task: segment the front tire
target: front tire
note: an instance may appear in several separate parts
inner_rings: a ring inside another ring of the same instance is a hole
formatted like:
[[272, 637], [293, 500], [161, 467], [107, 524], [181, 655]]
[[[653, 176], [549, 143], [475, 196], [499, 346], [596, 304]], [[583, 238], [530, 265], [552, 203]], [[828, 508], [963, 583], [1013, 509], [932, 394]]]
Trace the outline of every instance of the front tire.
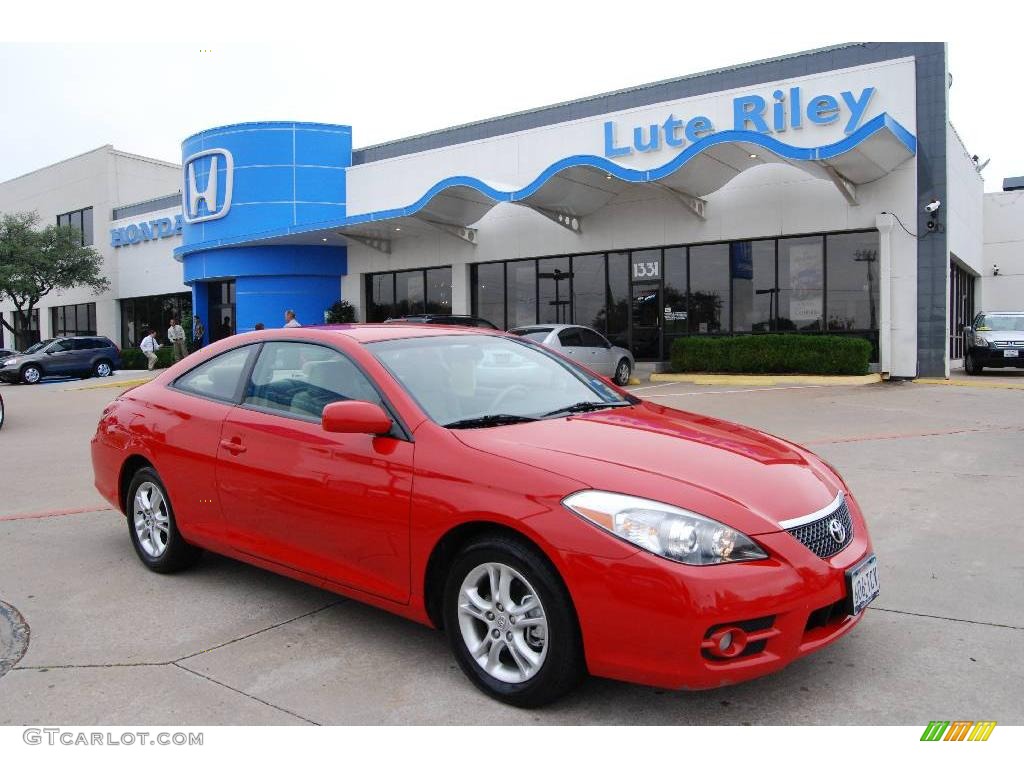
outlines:
[[31, 385], [36, 384], [42, 379], [42, 371], [40, 367], [36, 365], [29, 365], [21, 370], [21, 379], [24, 384]]
[[585, 672], [581, 635], [570, 596], [551, 564], [531, 547], [512, 537], [491, 536], [469, 543], [456, 558], [446, 580], [443, 612], [445, 630], [453, 653], [464, 673], [481, 691], [498, 700], [514, 706], [528, 708], [542, 706], [566, 694], [579, 683]]
[[614, 377], [614, 382], [620, 386], [624, 386], [628, 385], [631, 377], [631, 367], [629, 362], [625, 357], [618, 362]]
[[975, 355], [970, 352], [966, 352], [964, 361], [965, 371], [968, 375], [978, 375], [982, 372], [982, 367], [978, 365]]
[[101, 378], [111, 376], [114, 371], [110, 362], [106, 360], [100, 360], [94, 365], [92, 373], [97, 377]]
[[139, 558], [148, 569], [160, 573], [170, 573], [185, 569], [192, 565], [201, 554], [201, 550], [191, 545], [182, 538], [176, 524], [168, 493], [156, 471], [151, 467], [143, 467], [136, 472], [129, 487], [125, 506], [130, 538]]

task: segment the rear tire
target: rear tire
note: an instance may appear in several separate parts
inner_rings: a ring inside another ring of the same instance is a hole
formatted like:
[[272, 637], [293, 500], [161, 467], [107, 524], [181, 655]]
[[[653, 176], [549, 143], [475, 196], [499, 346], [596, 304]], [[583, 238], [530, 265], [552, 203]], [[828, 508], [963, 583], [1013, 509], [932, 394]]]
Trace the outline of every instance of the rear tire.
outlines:
[[617, 385], [622, 386], [628, 385], [631, 377], [631, 367], [629, 362], [625, 357], [618, 362], [613, 380]]
[[36, 365], [29, 365], [24, 367], [21, 372], [21, 379], [22, 383], [29, 385], [37, 384], [42, 379], [42, 371], [40, 367]]
[[586, 671], [579, 627], [569, 593], [551, 564], [533, 548], [510, 536], [492, 535], [470, 542], [457, 556], [446, 579], [443, 610], [444, 626], [454, 656], [467, 677], [484, 693], [504, 703], [523, 708], [539, 707], [561, 697], [577, 686]]
[[160, 573], [172, 573], [192, 566], [201, 554], [202, 550], [191, 545], [182, 538], [176, 524], [168, 493], [157, 472], [151, 467], [143, 467], [137, 471], [133, 477], [126, 497], [125, 510], [131, 541], [139, 558], [148, 569]]

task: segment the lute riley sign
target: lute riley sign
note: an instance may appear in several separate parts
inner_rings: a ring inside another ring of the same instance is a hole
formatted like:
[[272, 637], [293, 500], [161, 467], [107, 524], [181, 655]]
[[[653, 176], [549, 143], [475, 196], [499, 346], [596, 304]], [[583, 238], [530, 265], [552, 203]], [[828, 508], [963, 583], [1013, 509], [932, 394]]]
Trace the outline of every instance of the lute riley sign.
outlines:
[[[733, 98], [731, 129], [739, 131], [752, 131], [763, 134], [782, 133], [808, 125], [821, 126], [830, 125], [845, 119], [844, 134], [853, 134], [862, 124], [868, 107], [876, 91], [875, 87], [866, 87], [856, 94], [852, 91], [843, 91], [839, 95], [823, 94], [807, 98], [800, 87], [774, 90], [769, 99], [757, 94]], [[694, 143], [717, 130], [711, 118], [701, 115], [686, 119], [681, 119], [670, 113], [663, 122], [632, 127], [632, 143], [621, 135], [615, 121], [605, 121], [604, 126], [604, 156], [610, 158], [622, 157], [637, 153], [655, 152], [663, 148], [682, 148], [688, 143]]]
[[179, 214], [172, 218], [167, 217], [116, 228], [110, 230], [110, 244], [115, 248], [147, 241], [182, 235], [183, 216]]

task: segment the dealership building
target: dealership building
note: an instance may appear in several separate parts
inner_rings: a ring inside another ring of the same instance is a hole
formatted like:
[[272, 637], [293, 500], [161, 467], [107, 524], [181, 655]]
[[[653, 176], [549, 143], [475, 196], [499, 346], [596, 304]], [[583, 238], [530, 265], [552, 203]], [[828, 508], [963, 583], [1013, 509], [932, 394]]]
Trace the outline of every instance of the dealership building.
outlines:
[[[183, 140], [181, 166], [139, 157], [105, 147], [0, 184], [0, 211], [37, 210], [44, 222], [75, 224], [104, 257], [111, 290], [97, 297], [84, 290], [48, 296], [21, 332], [25, 339], [96, 331], [130, 347], [150, 325], [164, 335], [170, 315], [202, 316], [209, 338], [281, 323], [288, 307], [306, 324], [322, 322], [325, 310], [341, 298], [355, 306], [358, 320], [375, 321], [416, 313], [473, 313], [505, 328], [534, 323], [577, 323], [594, 327], [642, 361], [663, 362], [680, 336], [785, 332], [854, 335], [872, 341], [875, 369], [894, 377], [945, 376], [963, 360], [958, 328], [978, 310], [1024, 309], [1024, 192], [1010, 179], [1005, 192], [985, 195], [978, 165], [950, 123], [945, 45], [938, 43], [874, 43], [845, 45], [654, 83], [355, 150], [350, 126], [292, 122], [254, 122], [208, 129]], [[10, 302], [0, 305], [6, 321], [14, 323]]]

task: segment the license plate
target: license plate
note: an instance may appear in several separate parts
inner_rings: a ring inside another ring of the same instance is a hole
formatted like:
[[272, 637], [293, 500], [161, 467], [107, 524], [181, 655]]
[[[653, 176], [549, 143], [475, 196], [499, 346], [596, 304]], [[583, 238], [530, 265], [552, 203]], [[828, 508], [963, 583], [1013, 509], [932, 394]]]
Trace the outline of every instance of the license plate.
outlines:
[[1003, 351], [1004, 357], [1008, 358], [1012, 357], [1015, 358], [1019, 356], [1019, 350], [1013, 349], [1007, 349]]
[[879, 586], [876, 555], [871, 554], [855, 566], [847, 570], [846, 579], [848, 594], [847, 604], [850, 615], [857, 615], [879, 595]]

